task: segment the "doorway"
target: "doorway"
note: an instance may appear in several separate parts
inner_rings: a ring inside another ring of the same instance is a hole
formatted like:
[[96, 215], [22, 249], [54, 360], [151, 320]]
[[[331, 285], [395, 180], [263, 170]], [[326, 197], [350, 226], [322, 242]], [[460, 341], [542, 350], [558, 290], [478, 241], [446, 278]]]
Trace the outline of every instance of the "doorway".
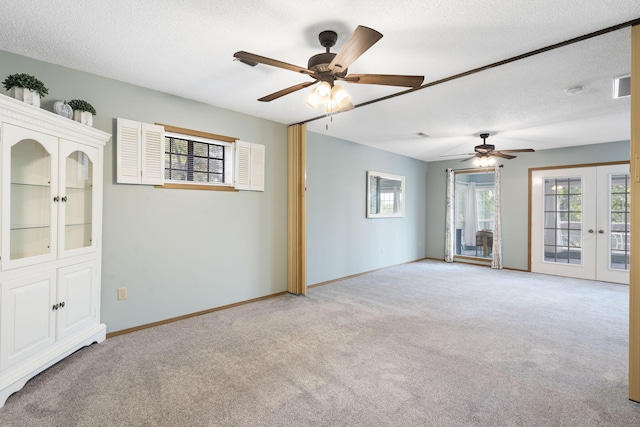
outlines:
[[628, 164], [555, 169], [537, 170], [531, 171], [531, 272], [629, 284], [630, 239], [630, 177]]
[[493, 243], [495, 223], [496, 192], [495, 185], [495, 171], [455, 171], [455, 258], [474, 258], [480, 261], [490, 261], [493, 257]]

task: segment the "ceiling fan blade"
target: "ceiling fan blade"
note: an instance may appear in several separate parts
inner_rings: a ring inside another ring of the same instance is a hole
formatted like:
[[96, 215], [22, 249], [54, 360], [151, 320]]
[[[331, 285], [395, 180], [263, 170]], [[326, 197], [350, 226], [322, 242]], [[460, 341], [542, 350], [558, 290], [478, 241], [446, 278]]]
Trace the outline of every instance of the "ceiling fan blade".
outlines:
[[358, 58], [367, 50], [383, 37], [382, 34], [370, 28], [362, 26], [358, 26], [345, 43], [329, 65], [329, 68], [334, 75], [344, 71]]
[[293, 86], [276, 92], [258, 99], [258, 101], [269, 102], [278, 98], [310, 86], [316, 83], [315, 81], [311, 82], [307, 82], [299, 84]]
[[276, 67], [300, 73], [305, 74], [312, 75], [315, 73], [308, 69], [291, 64], [258, 55], [242, 51], [234, 53], [234, 57], [246, 63], [248, 62], [259, 63]]
[[515, 156], [502, 153], [504, 152], [498, 151], [493, 151], [491, 155], [507, 159], [512, 159], [517, 157]]
[[396, 86], [409, 87], [417, 87], [421, 85], [424, 79], [424, 76], [394, 75], [374, 74], [350, 74], [341, 79], [351, 83], [382, 85]]
[[508, 153], [527, 152], [536, 152], [534, 151], [536, 150], [528, 148], [530, 149], [518, 149], [504, 150], [500, 150], [500, 152], [504, 153]]
[[464, 162], [472, 159], [478, 156], [474, 155], [472, 156], [461, 160], [461, 162]]

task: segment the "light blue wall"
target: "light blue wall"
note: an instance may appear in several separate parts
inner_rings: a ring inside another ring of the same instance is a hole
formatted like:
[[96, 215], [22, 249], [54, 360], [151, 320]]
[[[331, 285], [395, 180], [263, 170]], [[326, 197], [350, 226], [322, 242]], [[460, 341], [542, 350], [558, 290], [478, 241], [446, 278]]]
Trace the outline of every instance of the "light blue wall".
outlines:
[[[105, 147], [103, 252], [101, 317], [110, 332], [279, 292], [286, 291], [286, 219], [287, 215], [286, 174], [286, 126], [166, 94], [0, 51], [0, 78], [15, 73], [29, 73], [42, 80], [49, 89], [49, 95], [43, 99], [42, 107], [50, 111], [55, 100], [85, 99], [97, 109], [93, 127], [114, 134], [116, 116], [151, 123], [156, 122], [234, 137], [266, 145], [266, 187], [264, 192], [226, 192], [156, 189], [150, 186], [120, 185], [115, 183], [114, 137]], [[117, 287], [128, 287], [128, 300], [116, 301]]]
[[[157, 122], [240, 138], [266, 145], [266, 192], [220, 192], [158, 189], [146, 186], [115, 184], [115, 155], [113, 138], [105, 147], [103, 253], [101, 318], [112, 332], [286, 290], [286, 205], [286, 126], [170, 95], [0, 51], [0, 77], [21, 72], [36, 75], [50, 90], [41, 107], [50, 111], [55, 100], [79, 98], [89, 101], [97, 110], [94, 127], [114, 134], [116, 116], [151, 123]], [[334, 138], [308, 133], [308, 283], [313, 284], [426, 257], [443, 258], [444, 232], [445, 168], [462, 166], [459, 161], [427, 163]], [[503, 167], [503, 211], [504, 261], [506, 268], [527, 268], [527, 202], [528, 168], [535, 167], [629, 160], [629, 141], [523, 154]], [[404, 218], [366, 219], [366, 170], [372, 170], [406, 176], [406, 214]], [[128, 300], [116, 301], [117, 287], [128, 287]]]
[[[630, 148], [629, 141], [616, 142], [538, 151], [534, 153], [522, 153], [515, 159], [500, 162], [505, 166], [501, 169], [502, 185], [501, 189], [502, 215], [503, 253], [504, 267], [524, 270], [528, 269], [528, 168], [534, 168], [571, 165], [577, 165], [630, 160]], [[448, 161], [430, 162], [427, 177], [428, 186], [427, 223], [427, 257], [439, 259], [444, 259], [446, 180], [445, 169], [450, 168], [462, 168], [472, 166], [457, 159]]]
[[[307, 136], [307, 236], [308, 240], [307, 279], [310, 285], [367, 271], [424, 258], [425, 252], [427, 201], [427, 164], [421, 161], [315, 133], [309, 132]], [[366, 174], [368, 170], [406, 176], [406, 216], [402, 218], [366, 219]]]

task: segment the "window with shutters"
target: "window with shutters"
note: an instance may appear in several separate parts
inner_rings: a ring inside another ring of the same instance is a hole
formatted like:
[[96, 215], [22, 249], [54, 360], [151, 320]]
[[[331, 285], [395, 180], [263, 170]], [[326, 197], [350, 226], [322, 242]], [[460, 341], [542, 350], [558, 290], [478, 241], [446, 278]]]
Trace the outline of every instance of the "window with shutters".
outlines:
[[117, 182], [123, 184], [163, 185], [163, 166], [164, 130], [162, 126], [118, 118], [116, 138], [117, 142]]
[[233, 185], [233, 177], [232, 144], [221, 141], [194, 136], [169, 132], [165, 132], [165, 182], [219, 185]]

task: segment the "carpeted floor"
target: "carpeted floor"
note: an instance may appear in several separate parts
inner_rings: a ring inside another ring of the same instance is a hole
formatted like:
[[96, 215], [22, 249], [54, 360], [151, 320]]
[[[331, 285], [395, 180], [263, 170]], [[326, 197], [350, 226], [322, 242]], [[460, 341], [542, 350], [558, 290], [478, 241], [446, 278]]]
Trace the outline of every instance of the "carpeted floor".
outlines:
[[10, 397], [0, 412], [0, 426], [469, 426], [640, 426], [640, 405], [627, 399], [628, 286], [430, 261], [422, 261], [375, 272], [311, 289], [307, 297], [283, 296], [113, 338], [81, 350], [28, 382], [24, 389]]

